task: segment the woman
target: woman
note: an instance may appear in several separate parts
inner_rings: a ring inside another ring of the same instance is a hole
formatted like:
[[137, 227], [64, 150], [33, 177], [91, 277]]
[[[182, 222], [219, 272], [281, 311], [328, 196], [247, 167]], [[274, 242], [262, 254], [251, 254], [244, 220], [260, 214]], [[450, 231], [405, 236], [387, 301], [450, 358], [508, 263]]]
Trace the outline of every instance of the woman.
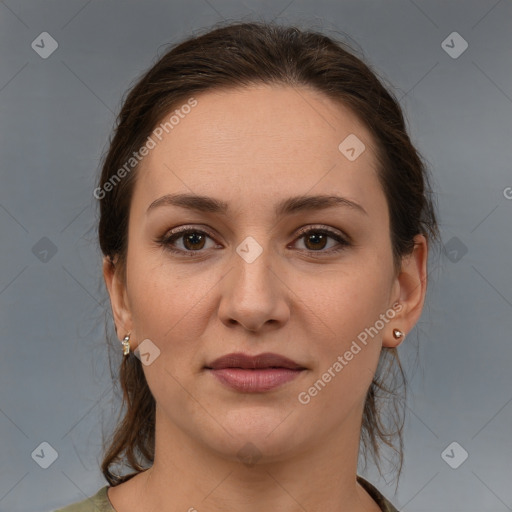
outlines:
[[[120, 377], [127, 409], [105, 452], [102, 471], [109, 484], [92, 497], [61, 511], [299, 511], [396, 511], [392, 504], [371, 484], [356, 473], [360, 441], [379, 466], [380, 444], [397, 450], [400, 474], [403, 418], [395, 401], [396, 415], [385, 416], [379, 399], [399, 399], [389, 384], [402, 373], [396, 350], [420, 318], [426, 294], [428, 248], [439, 236], [427, 172], [407, 134], [400, 107], [369, 68], [342, 44], [318, 33], [260, 23], [231, 24], [187, 40], [164, 55], [137, 83], [125, 100], [95, 194], [100, 202], [99, 240], [104, 256], [103, 271], [123, 356]], [[119, 477], [111, 469], [116, 463], [136, 470]]]

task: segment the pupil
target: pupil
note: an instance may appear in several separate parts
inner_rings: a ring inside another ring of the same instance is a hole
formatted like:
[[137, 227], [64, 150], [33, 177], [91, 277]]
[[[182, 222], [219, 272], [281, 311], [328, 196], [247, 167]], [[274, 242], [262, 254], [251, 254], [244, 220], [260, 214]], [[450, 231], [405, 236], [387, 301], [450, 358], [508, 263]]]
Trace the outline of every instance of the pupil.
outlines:
[[[201, 234], [193, 233], [194, 234], [189, 234], [186, 238], [187, 242], [191, 243], [191, 245], [195, 245], [198, 243], [200, 243], [200, 239], [202, 239], [202, 235]], [[198, 238], [199, 240], [199, 241], [197, 240]]]
[[322, 234], [313, 234], [308, 236], [308, 241], [311, 241], [313, 238], [313, 245], [314, 245], [319, 242], [322, 242], [323, 238], [324, 240], [324, 235]]

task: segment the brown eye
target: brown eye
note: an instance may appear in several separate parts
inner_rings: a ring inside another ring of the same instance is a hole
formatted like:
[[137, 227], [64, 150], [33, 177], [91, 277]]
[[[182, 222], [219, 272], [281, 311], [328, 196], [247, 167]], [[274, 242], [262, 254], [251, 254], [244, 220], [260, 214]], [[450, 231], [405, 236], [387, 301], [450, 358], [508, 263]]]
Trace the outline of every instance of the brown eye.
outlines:
[[[326, 254], [339, 251], [350, 245], [351, 244], [338, 233], [325, 228], [319, 229], [313, 228], [302, 232], [298, 240], [303, 239], [307, 251], [314, 252], [326, 253]], [[339, 242], [333, 246], [326, 248], [329, 239]]]
[[[178, 231], [165, 236], [157, 242], [165, 247], [164, 248], [173, 252], [182, 254], [200, 252], [205, 248], [207, 240], [213, 238], [207, 233], [197, 229], [183, 229], [185, 230]], [[181, 240], [182, 247], [176, 247], [176, 244]]]
[[307, 248], [313, 250], [324, 249], [326, 245], [327, 241], [329, 237], [322, 233], [314, 232], [304, 236], [305, 244]]
[[192, 250], [198, 250], [203, 248], [205, 243], [205, 235], [197, 232], [192, 232], [187, 234], [183, 235], [183, 243], [186, 248]]
[[[213, 242], [213, 237], [206, 232], [201, 230], [188, 228], [173, 232], [161, 238], [156, 240], [159, 244], [169, 251], [181, 255], [192, 256], [196, 253], [206, 252], [203, 249], [213, 248], [215, 245], [207, 247], [208, 238]], [[325, 228], [311, 228], [302, 232], [297, 240], [303, 240], [305, 248], [300, 250], [312, 253], [319, 253], [319, 255], [335, 253], [351, 245], [349, 242], [338, 233]], [[328, 247], [329, 240], [338, 242]], [[178, 246], [181, 240], [181, 247]]]

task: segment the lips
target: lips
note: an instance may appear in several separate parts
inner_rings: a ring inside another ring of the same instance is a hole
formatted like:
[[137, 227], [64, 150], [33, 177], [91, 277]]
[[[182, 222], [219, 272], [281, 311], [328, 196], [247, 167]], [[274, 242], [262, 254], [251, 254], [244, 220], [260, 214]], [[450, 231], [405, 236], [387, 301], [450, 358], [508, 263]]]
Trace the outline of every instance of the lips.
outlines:
[[215, 360], [206, 366], [206, 368], [215, 370], [227, 368], [255, 369], [284, 368], [292, 370], [299, 370], [306, 369], [294, 361], [278, 354], [270, 353], [265, 353], [254, 356], [250, 356], [242, 353], [233, 353], [221, 357]]
[[247, 393], [260, 393], [269, 391], [279, 387], [299, 376], [306, 368], [286, 357], [271, 353], [267, 353], [251, 356], [241, 353], [233, 353], [218, 358], [205, 367], [220, 383], [235, 391]]

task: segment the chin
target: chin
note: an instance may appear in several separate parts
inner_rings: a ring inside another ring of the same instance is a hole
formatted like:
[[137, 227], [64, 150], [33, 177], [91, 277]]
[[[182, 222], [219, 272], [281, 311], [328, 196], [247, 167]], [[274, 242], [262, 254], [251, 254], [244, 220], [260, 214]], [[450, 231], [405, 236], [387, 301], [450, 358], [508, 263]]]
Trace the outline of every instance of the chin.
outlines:
[[242, 462], [249, 466], [257, 463], [270, 462], [276, 462], [290, 457], [307, 443], [308, 436], [304, 429], [298, 429], [296, 423], [297, 419], [294, 414], [284, 413], [284, 410], [263, 412], [261, 408], [248, 408], [230, 412], [221, 423], [226, 430], [215, 428], [215, 440], [211, 437], [202, 440], [213, 450], [225, 458]]

